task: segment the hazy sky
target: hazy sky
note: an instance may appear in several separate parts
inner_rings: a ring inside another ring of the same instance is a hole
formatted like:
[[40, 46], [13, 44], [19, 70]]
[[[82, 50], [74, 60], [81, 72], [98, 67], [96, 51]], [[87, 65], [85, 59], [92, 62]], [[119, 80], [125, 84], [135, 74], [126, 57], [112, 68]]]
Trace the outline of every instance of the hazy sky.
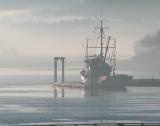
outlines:
[[160, 0], [0, 0], [0, 52], [1, 56], [27, 55], [36, 56], [53, 56], [57, 55], [70, 56], [78, 56], [83, 55], [83, 46], [86, 39], [92, 32], [95, 26], [99, 25], [99, 18], [102, 14], [101, 15], [101, 10], [103, 10], [103, 17], [105, 26], [109, 26], [108, 32], [117, 39], [118, 49], [118, 56], [126, 58], [130, 57], [134, 55], [134, 46], [137, 41], [147, 35], [151, 35], [156, 33], [160, 28]]

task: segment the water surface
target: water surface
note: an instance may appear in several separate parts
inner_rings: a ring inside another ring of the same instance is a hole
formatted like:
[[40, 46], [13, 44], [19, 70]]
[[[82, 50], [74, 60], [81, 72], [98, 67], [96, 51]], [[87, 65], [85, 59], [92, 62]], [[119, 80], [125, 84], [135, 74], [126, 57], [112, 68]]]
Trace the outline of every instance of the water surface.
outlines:
[[55, 94], [55, 88], [51, 84], [53, 77], [50, 73], [43, 74], [19, 74], [11, 75], [9, 74], [0, 76], [1, 84], [0, 93], [0, 124], [11, 124], [30, 123], [43, 122], [66, 121], [74, 121], [98, 120], [116, 121], [139, 122], [160, 122], [160, 88], [154, 87], [150, 88], [136, 87], [127, 87], [125, 91], [114, 91], [98, 90], [94, 96], [92, 96], [86, 91], [82, 89], [78, 88], [56, 88], [56, 97]]

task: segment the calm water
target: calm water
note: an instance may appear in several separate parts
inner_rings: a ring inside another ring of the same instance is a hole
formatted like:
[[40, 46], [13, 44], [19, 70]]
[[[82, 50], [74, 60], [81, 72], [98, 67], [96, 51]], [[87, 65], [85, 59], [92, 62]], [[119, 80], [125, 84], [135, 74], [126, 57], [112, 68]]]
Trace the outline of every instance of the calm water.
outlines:
[[[0, 75], [0, 124], [8, 124], [12, 123], [16, 124], [25, 123], [48, 122], [61, 121], [71, 121], [75, 120], [79, 121], [90, 120], [106, 120], [114, 122], [115, 121], [140, 122], [160, 122], [160, 88], [154, 87], [150, 88], [130, 87], [125, 88], [128, 90], [122, 92], [120, 91], [113, 92], [111, 91], [97, 91], [96, 95], [92, 96], [89, 95], [88, 91], [84, 91], [83, 89], [67, 88], [58, 88], [54, 89], [51, 85], [51, 83], [53, 80], [52, 72], [39, 72], [23, 73], [19, 71], [15, 74], [10, 74], [10, 72]], [[67, 76], [68, 82], [72, 79], [78, 80], [79, 76], [78, 76], [73, 72], [75, 74]], [[55, 89], [58, 95], [55, 97]]]

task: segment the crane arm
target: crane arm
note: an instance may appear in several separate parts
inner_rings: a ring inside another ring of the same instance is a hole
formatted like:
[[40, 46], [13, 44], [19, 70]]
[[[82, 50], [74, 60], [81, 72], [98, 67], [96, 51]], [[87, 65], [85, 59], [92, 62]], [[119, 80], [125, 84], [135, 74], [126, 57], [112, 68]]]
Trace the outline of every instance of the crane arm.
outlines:
[[109, 36], [107, 43], [106, 50], [105, 51], [104, 62], [106, 59], [107, 54], [109, 47], [109, 45], [111, 37]]

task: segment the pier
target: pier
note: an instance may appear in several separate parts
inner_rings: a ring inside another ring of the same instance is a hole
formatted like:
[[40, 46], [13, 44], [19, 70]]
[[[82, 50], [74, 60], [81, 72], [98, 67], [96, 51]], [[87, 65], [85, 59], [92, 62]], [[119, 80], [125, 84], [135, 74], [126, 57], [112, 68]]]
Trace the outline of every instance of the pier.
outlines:
[[23, 123], [18, 125], [21, 126], [34, 126], [32, 125], [37, 126], [159, 126], [160, 124], [160, 123], [154, 123], [150, 122], [146, 123], [140, 122], [134, 123], [130, 122], [128, 123], [124, 121], [125, 122], [121, 121], [115, 121], [99, 120], [92, 120], [88, 121], [60, 121], [50, 122], [46, 122], [30, 123]]
[[54, 57], [54, 83], [58, 82], [57, 81], [57, 63], [60, 59], [62, 66], [62, 82], [64, 82], [64, 63], [65, 57]]
[[[84, 88], [84, 84], [83, 86], [81, 82], [65, 82], [65, 67], [64, 69], [65, 65], [65, 57], [54, 57], [54, 83], [51, 84], [54, 90], [53, 89], [54, 93], [54, 97], [57, 98], [58, 96], [57, 88], [60, 87], [62, 89], [61, 92], [61, 96], [62, 98], [66, 96], [65, 95], [64, 88]], [[58, 61], [62, 62], [61, 63], [61, 81], [59, 84], [58, 79], [57, 73], [58, 71]]]
[[[79, 88], [84, 88], [84, 84], [83, 86], [81, 82], [65, 82], [65, 57], [54, 57], [54, 83], [51, 85], [54, 86], [64, 87]], [[57, 78], [58, 65], [58, 61], [60, 61], [62, 66], [62, 68], [61, 72], [62, 70], [61, 74], [62, 72], [61, 77], [61, 83], [58, 83], [58, 78], [57, 80], [58, 76]]]

